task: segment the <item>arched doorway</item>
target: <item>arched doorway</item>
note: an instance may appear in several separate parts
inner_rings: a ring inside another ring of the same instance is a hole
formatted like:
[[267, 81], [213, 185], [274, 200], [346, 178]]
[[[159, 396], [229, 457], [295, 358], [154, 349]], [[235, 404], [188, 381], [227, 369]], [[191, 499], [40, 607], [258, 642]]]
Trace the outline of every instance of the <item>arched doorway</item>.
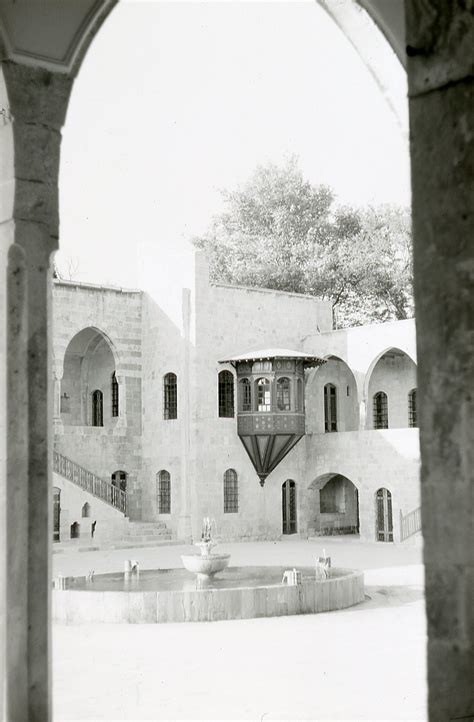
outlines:
[[360, 530], [359, 509], [359, 491], [355, 484], [344, 475], [335, 473], [327, 473], [318, 477], [309, 485], [308, 490], [311, 494], [308, 498], [308, 530], [317, 535], [336, 535], [359, 534]]
[[112, 486], [116, 487], [122, 491], [126, 492], [127, 488], [127, 474], [124, 470], [119, 470], [114, 472], [111, 476], [111, 480]]
[[388, 542], [393, 542], [393, 527], [392, 504], [392, 496], [390, 491], [385, 488], [379, 488], [376, 493], [376, 537], [377, 541]]
[[57, 487], [53, 487], [53, 541], [55, 542], [60, 541], [60, 499], [61, 490]]
[[282, 534], [293, 534], [297, 532], [297, 517], [296, 494], [296, 485], [294, 480], [288, 479], [282, 484]]

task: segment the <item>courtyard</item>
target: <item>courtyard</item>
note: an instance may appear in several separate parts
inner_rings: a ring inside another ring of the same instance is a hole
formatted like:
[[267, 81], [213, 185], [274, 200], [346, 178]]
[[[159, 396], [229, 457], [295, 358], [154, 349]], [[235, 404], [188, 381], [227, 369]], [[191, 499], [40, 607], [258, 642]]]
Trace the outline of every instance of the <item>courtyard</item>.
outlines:
[[[334, 565], [365, 570], [366, 600], [361, 604], [343, 611], [311, 615], [200, 623], [139, 625], [53, 625], [54, 720], [317, 720], [426, 720], [426, 630], [421, 546], [367, 543], [341, 537], [310, 540], [289, 539], [284, 541], [222, 544], [217, 549], [231, 553], [231, 566], [271, 565], [308, 566], [325, 550]], [[123, 570], [124, 559], [138, 560], [141, 569], [181, 567], [180, 555], [190, 550], [189, 546], [165, 546], [103, 551], [64, 551], [53, 555], [53, 574], [79, 575]]]

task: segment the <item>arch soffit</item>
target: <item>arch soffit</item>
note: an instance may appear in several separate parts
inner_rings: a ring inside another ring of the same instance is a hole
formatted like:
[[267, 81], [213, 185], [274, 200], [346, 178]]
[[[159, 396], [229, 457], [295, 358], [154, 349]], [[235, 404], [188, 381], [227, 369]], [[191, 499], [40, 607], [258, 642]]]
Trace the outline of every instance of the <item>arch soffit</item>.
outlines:
[[[364, 376], [359, 374], [358, 372], [354, 372], [348, 363], [346, 359], [341, 356], [336, 354], [329, 353], [321, 356], [324, 360], [328, 362], [332, 360], [340, 362], [345, 366], [354, 382], [358, 395], [361, 394], [363, 387], [363, 380]], [[307, 385], [312, 385], [318, 377], [318, 372], [326, 367], [326, 364], [316, 367], [309, 377], [308, 376]]]
[[351, 478], [344, 474], [340, 472], [327, 472], [318, 476], [310, 482], [306, 490], [320, 490], [328, 483], [334, 479], [339, 477], [348, 481], [353, 484], [356, 489], [359, 489], [357, 485]]
[[[64, 364], [66, 355], [70, 349], [71, 345], [80, 334], [84, 334], [84, 343], [82, 348], [77, 349], [85, 354], [89, 351], [94, 352], [101, 342], [105, 341], [111, 352], [114, 360], [116, 375], [120, 376], [120, 368], [121, 360], [120, 355], [115, 345], [108, 334], [104, 330], [94, 326], [87, 326], [71, 333], [65, 346], [55, 358], [55, 368], [62, 375], [64, 368]], [[85, 333], [90, 330], [90, 334]]]
[[370, 363], [365, 373], [364, 378], [364, 397], [368, 399], [368, 391], [371, 378], [373, 372], [377, 364], [383, 356], [391, 351], [395, 351], [402, 354], [410, 359], [417, 368], [417, 363], [416, 358], [413, 353], [409, 350], [405, 348], [401, 348], [400, 346], [391, 346], [386, 348], [377, 355]]
[[8, 59], [23, 65], [38, 67], [51, 71], [75, 76], [92, 41], [105, 20], [119, 0], [77, 0], [73, 3], [68, 3], [67, 13], [64, 8], [64, 0], [51, 0], [33, 3], [13, 3], [8, 0], [0, 0], [0, 37], [3, 42]]

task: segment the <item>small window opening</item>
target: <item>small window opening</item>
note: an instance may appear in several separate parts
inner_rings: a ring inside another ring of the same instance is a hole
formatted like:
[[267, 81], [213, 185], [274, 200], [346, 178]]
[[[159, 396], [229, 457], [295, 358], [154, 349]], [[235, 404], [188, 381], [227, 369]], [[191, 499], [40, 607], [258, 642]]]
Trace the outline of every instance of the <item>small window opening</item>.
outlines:
[[226, 418], [232, 418], [234, 415], [234, 376], [230, 371], [224, 370], [219, 373], [218, 378], [218, 393], [219, 417]]
[[103, 396], [102, 391], [98, 390], [94, 390], [92, 394], [92, 425], [98, 427], [103, 427]]
[[332, 384], [326, 384], [324, 388], [324, 414], [325, 432], [333, 432], [337, 431], [337, 396], [336, 387]]
[[168, 420], [177, 419], [177, 376], [173, 373], [169, 373], [165, 375], [163, 385], [163, 419]]
[[171, 482], [170, 473], [166, 470], [161, 470], [157, 475], [157, 492], [158, 514], [171, 514]]
[[276, 389], [276, 395], [277, 409], [280, 411], [289, 411], [291, 407], [290, 402], [290, 378], [285, 377], [278, 379]]
[[373, 425], [374, 429], [388, 429], [388, 399], [386, 393], [381, 391], [374, 395], [373, 400]]
[[238, 477], [236, 471], [233, 469], [227, 469], [224, 475], [224, 513], [238, 513]]
[[116, 376], [115, 372], [113, 372], [111, 380], [111, 388], [112, 410], [112, 417], [119, 417], [119, 385]]
[[265, 378], [261, 378], [256, 381], [257, 391], [257, 410], [260, 412], [271, 412], [271, 398], [270, 381]]
[[251, 385], [249, 379], [244, 378], [239, 381], [240, 397], [240, 409], [244, 412], [248, 412], [252, 410], [252, 404]]

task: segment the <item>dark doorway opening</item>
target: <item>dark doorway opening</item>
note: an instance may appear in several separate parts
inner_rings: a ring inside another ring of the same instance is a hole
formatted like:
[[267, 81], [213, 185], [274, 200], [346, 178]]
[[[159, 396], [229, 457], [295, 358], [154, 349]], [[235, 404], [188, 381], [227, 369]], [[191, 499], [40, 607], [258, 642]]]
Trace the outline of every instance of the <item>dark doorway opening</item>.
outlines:
[[283, 534], [293, 534], [297, 532], [297, 518], [296, 495], [296, 483], [292, 480], [286, 480], [282, 486], [282, 530]]

